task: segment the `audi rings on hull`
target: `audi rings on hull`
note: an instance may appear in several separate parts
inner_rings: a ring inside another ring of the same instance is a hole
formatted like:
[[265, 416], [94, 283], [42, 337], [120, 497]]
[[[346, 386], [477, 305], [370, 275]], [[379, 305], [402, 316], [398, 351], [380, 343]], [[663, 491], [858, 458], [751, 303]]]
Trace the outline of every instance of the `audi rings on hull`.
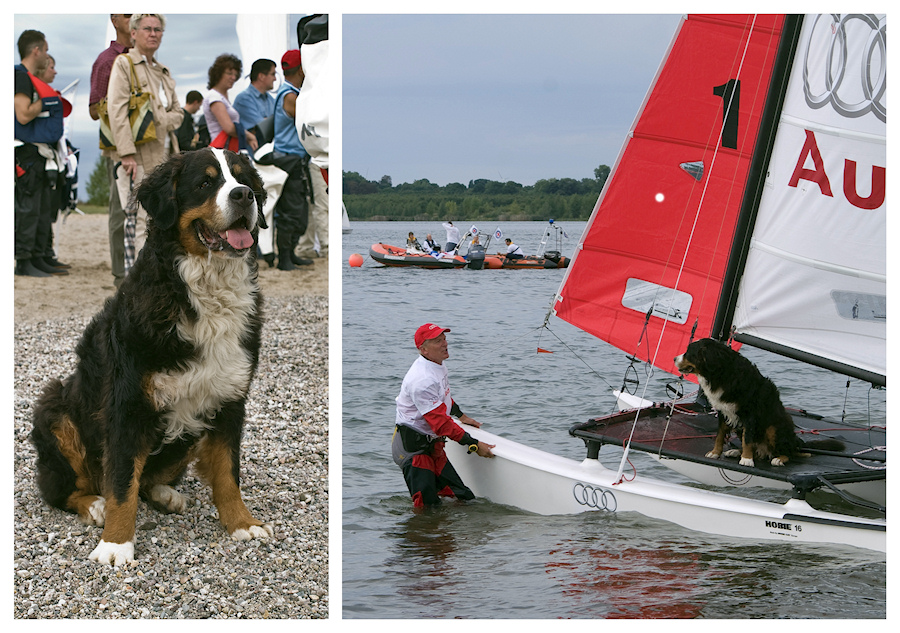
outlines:
[[611, 512], [615, 512], [617, 508], [616, 498], [612, 490], [600, 488], [587, 484], [578, 482], [573, 485], [573, 495], [578, 503], [592, 509]]
[[473, 427], [467, 427], [467, 432], [478, 440], [494, 445], [494, 458], [487, 459], [467, 454], [465, 449], [453, 441], [446, 444], [446, 451], [457, 472], [478, 498], [543, 515], [579, 514], [586, 512], [633, 512], [655, 519], [665, 520], [693, 531], [730, 537], [751, 539], [754, 543], [769, 540], [782, 542], [849, 545], [882, 553], [886, 548], [886, 520], [870, 519], [816, 510], [802, 500], [791, 499], [782, 504], [658, 480], [640, 473], [619, 482], [618, 474], [595, 459], [576, 461], [533, 448]]

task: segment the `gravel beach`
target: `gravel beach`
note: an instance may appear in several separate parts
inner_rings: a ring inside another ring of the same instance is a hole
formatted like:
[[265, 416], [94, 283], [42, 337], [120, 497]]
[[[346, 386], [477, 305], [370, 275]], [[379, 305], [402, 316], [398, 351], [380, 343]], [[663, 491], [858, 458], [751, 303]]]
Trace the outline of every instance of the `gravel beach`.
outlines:
[[241, 542], [232, 540], [219, 522], [209, 489], [189, 470], [178, 490], [191, 499], [184, 514], [163, 514], [141, 501], [138, 508], [134, 565], [115, 568], [91, 562], [87, 557], [100, 538], [101, 528], [81, 525], [76, 516], [44, 505], [34, 484], [34, 451], [29, 441], [32, 407], [47, 379], [69, 375], [75, 366], [74, 347], [84, 327], [114, 289], [109, 268], [106, 215], [70, 216], [64, 225], [57, 224], [57, 257], [73, 265], [70, 276], [48, 279], [15, 277], [14, 372], [14, 618], [328, 618], [328, 288], [326, 260], [293, 272], [279, 271], [261, 263], [260, 280], [264, 298], [264, 333], [259, 368], [251, 386], [242, 449], [241, 488], [250, 512], [274, 526], [274, 538]]

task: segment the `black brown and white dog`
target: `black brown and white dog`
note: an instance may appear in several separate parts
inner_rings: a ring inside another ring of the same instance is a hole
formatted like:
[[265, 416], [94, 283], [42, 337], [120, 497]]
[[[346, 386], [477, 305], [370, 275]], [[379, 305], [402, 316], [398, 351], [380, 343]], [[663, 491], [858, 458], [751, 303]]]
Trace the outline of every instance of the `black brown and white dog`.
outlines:
[[242, 499], [239, 486], [240, 446], [248, 390], [257, 366], [261, 334], [261, 302], [255, 254], [257, 230], [266, 225], [262, 213], [265, 196], [262, 181], [246, 157], [222, 150], [205, 149], [177, 155], [154, 170], [140, 185], [135, 195], [149, 216], [146, 244], [117, 292], [88, 325], [76, 349], [78, 363], [74, 373], [64, 380], [52, 380], [45, 388], [35, 408], [31, 438], [37, 450], [37, 483], [47, 504], [78, 514], [83, 522], [105, 528], [89, 559], [112, 565], [133, 562], [137, 503], [140, 496], [164, 512], [184, 511], [187, 499], [173, 487], [194, 460], [198, 474], [210, 485], [221, 522], [234, 539], [244, 540], [272, 536], [272, 527], [253, 517]]
[[754, 467], [754, 458], [768, 459], [773, 466], [782, 466], [795, 457], [810, 457], [809, 453], [801, 452], [804, 446], [821, 448], [825, 450], [842, 450], [845, 446], [837, 440], [823, 440], [805, 443], [795, 435], [793, 421], [781, 402], [778, 389], [772, 381], [762, 375], [754, 364], [725, 344], [712, 339], [702, 339], [689, 344], [686, 351], [675, 359], [675, 366], [684, 374], [695, 374], [701, 387], [718, 415], [719, 425], [714, 447], [706, 456], [716, 458], [722, 457], [725, 441], [732, 430], [741, 436], [741, 450], [734, 449], [724, 452], [725, 457], [740, 456], [740, 465]]

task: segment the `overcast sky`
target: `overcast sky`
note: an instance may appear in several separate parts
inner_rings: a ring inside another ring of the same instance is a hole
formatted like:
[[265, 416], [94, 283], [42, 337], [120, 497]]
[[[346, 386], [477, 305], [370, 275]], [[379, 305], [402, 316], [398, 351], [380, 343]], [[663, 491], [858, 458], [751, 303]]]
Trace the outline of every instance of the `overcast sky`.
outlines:
[[481, 178], [530, 184], [541, 178], [594, 178], [594, 170], [600, 163], [612, 166], [629, 127], [654, 76], [680, 20], [680, 15], [344, 15], [342, 32], [343, 170], [358, 172], [372, 181], [389, 174], [395, 185], [424, 178], [441, 185]]
[[[26, 29], [35, 29], [44, 33], [48, 42], [50, 55], [55, 58], [58, 75], [51, 85], [59, 91], [75, 80], [79, 80], [72, 113], [66, 122], [70, 141], [80, 150], [81, 164], [79, 176], [84, 188], [99, 154], [97, 134], [98, 123], [90, 119], [88, 112], [91, 67], [98, 54], [108, 47], [107, 26], [110, 22], [108, 13], [99, 14], [14, 14], [13, 54], [16, 63], [20, 62], [16, 45], [19, 35]], [[188, 91], [194, 89], [206, 93], [207, 70], [220, 53], [232, 53], [240, 57], [241, 53], [235, 26], [236, 14], [201, 15], [168, 13], [165, 33], [157, 56], [160, 61], [171, 69], [175, 78], [178, 97], [182, 104]], [[297, 47], [296, 24], [301, 15], [293, 15], [288, 30], [290, 47]], [[245, 76], [253, 60], [243, 60]], [[230, 96], [234, 97], [238, 91], [234, 89]]]

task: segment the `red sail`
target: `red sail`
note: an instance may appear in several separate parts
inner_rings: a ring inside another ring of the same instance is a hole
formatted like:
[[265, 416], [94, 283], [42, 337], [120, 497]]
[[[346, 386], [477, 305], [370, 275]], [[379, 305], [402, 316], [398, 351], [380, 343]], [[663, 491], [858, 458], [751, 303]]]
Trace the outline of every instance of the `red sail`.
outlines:
[[557, 316], [590, 333], [669, 372], [676, 373], [672, 359], [694, 338], [709, 337], [768, 88], [784, 15], [692, 15], [683, 21], [592, 215], [554, 305]]

